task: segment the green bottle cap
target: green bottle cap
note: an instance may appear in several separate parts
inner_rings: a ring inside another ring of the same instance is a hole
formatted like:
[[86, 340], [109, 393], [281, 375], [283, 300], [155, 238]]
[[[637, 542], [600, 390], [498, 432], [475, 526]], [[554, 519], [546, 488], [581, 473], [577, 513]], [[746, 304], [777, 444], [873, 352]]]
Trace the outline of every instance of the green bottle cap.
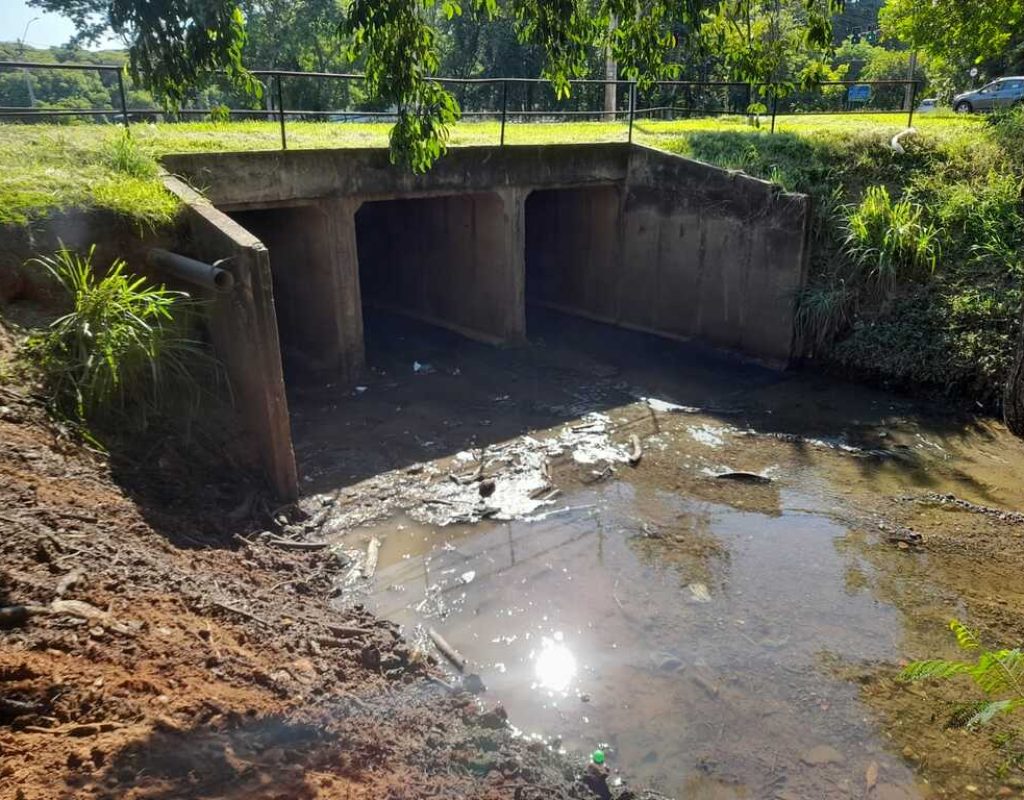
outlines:
[[598, 765], [602, 765], [605, 761], [605, 754], [602, 750], [598, 749], [592, 753], [592, 762]]

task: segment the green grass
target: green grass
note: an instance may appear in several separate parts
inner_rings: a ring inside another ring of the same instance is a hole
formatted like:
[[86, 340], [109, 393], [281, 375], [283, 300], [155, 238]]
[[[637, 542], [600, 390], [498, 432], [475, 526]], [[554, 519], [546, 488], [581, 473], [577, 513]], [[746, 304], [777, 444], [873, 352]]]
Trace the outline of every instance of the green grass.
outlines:
[[[275, 150], [280, 147], [279, 123], [267, 121], [223, 123], [206, 122], [134, 125], [128, 146], [119, 127], [96, 125], [0, 125], [0, 224], [22, 224], [62, 209], [81, 207], [110, 209], [147, 225], [159, 225], [172, 219], [178, 206], [156, 180], [156, 159], [163, 154], [185, 152]], [[768, 134], [751, 128], [742, 116], [674, 121], [638, 121], [633, 134], [636, 142], [685, 152], [685, 142], [693, 136], [726, 133], [757, 139]], [[293, 149], [387, 146], [389, 124], [295, 122], [287, 124], [288, 146]], [[513, 124], [506, 127], [506, 144], [572, 143], [626, 141], [628, 127], [623, 123], [594, 122]], [[889, 138], [903, 128], [904, 118], [896, 115], [829, 115], [804, 117], [779, 117], [778, 131], [803, 136], [822, 131]], [[498, 122], [463, 122], [453, 128], [451, 146], [496, 145], [501, 137]], [[940, 133], [969, 131], [979, 124], [974, 118], [933, 116], [920, 118], [920, 129]]]

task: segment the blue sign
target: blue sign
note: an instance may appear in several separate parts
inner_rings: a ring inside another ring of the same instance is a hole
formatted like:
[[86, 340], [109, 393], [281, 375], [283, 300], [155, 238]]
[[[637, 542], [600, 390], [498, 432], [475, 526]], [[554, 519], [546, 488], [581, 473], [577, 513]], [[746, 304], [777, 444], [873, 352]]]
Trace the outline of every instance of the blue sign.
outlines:
[[852, 103], [855, 102], [868, 102], [871, 98], [871, 87], [868, 85], [857, 85], [855, 86], [851, 86], [848, 91], [848, 101]]

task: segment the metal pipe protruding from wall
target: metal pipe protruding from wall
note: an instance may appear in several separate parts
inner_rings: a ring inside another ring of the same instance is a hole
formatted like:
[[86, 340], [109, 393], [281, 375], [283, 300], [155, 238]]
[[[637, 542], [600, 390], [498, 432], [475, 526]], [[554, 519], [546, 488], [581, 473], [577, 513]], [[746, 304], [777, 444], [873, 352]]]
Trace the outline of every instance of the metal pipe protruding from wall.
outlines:
[[158, 248], [153, 248], [148, 251], [147, 260], [149, 265], [181, 280], [221, 292], [229, 291], [234, 286], [234, 277], [230, 272], [215, 265], [208, 264], [182, 255]]

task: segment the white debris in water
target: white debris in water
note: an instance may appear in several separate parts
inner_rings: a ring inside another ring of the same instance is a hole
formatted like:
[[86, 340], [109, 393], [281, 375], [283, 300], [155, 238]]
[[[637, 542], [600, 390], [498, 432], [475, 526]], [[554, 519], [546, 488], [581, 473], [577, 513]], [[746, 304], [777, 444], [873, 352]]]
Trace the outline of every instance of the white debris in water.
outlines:
[[572, 425], [561, 434], [557, 441], [562, 450], [570, 451], [573, 459], [577, 464], [586, 465], [602, 463], [626, 463], [629, 459], [629, 451], [626, 447], [614, 444], [611, 440], [608, 431], [611, 420], [606, 414], [595, 412], [585, 415], [580, 422]]
[[460, 577], [461, 582], [464, 584], [469, 584], [474, 580], [476, 576], [476, 571], [470, 570], [463, 573]]
[[653, 410], [657, 412], [668, 413], [685, 413], [692, 414], [699, 413], [700, 409], [695, 407], [682, 405], [651, 397], [640, 397], [639, 399], [644, 402]]
[[693, 600], [699, 603], [709, 603], [712, 599], [711, 595], [706, 585], [702, 583], [696, 582], [688, 585], [688, 588], [691, 594]]
[[[629, 462], [629, 446], [616, 444], [611, 439], [612, 421], [607, 415], [595, 412], [564, 428], [557, 437], [541, 440], [528, 435], [500, 445], [485, 449], [481, 480], [475, 480], [469, 475], [452, 475], [433, 484], [429, 498], [409, 513], [420, 522], [439, 525], [476, 522], [485, 518], [508, 520], [528, 517], [539, 509], [552, 504], [552, 487], [548, 473], [548, 462], [551, 457], [567, 453], [579, 465], [609, 465]], [[453, 458], [458, 465], [477, 461], [479, 457], [468, 451], [462, 451]], [[484, 481], [493, 482], [493, 488], [485, 497], [482, 491]]]
[[427, 363], [422, 363], [414, 360], [413, 367], [414, 374], [430, 374], [436, 372], [433, 366]]
[[691, 437], [697, 442], [706, 446], [716, 448], [725, 445], [725, 436], [731, 432], [731, 429], [727, 427], [718, 427], [707, 425], [700, 426], [688, 426], [687, 430]]

